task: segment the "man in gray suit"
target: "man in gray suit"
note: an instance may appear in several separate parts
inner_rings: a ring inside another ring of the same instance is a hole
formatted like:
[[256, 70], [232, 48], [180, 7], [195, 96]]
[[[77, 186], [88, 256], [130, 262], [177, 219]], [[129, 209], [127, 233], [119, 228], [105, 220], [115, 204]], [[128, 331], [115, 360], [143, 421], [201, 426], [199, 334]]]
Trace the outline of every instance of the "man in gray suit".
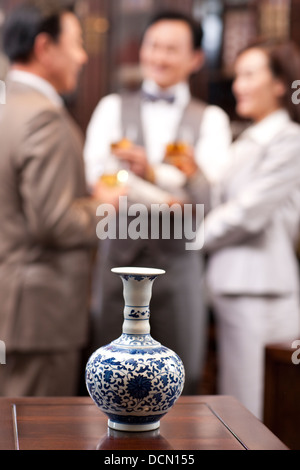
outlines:
[[91, 250], [96, 243], [96, 209], [100, 202], [114, 202], [116, 206], [119, 194], [99, 187], [93, 199], [87, 195], [82, 156], [83, 140], [77, 127], [65, 110], [59, 94], [73, 91], [76, 86], [78, 75], [87, 58], [83, 47], [80, 23], [72, 11], [39, 2], [37, 6], [32, 3], [14, 11], [7, 21], [4, 32], [4, 49], [12, 64], [7, 83], [7, 103], [4, 107], [0, 127], [0, 302], [0, 335], [7, 347], [7, 364], [0, 367], [0, 396], [71, 395], [76, 392], [81, 350], [87, 339], [88, 320], [87, 311]]

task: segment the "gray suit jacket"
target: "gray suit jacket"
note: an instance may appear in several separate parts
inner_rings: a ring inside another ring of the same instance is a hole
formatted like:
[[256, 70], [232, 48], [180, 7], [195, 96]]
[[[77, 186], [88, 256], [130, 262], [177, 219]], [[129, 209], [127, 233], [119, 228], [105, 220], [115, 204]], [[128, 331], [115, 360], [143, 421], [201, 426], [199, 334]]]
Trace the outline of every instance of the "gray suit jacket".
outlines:
[[208, 270], [208, 282], [212, 292], [223, 294], [282, 295], [299, 292], [299, 277], [295, 246], [299, 237], [300, 211], [300, 126], [292, 122], [282, 114], [277, 114], [277, 126], [270, 141], [266, 143], [258, 142], [248, 130], [233, 146], [232, 151], [236, 157], [226, 177], [218, 189], [219, 204], [207, 217], [205, 223], [205, 246], [210, 255]]
[[96, 203], [90, 201], [87, 196], [82, 155], [83, 142], [79, 131], [64, 109], [57, 108], [44, 96], [28, 86], [12, 83], [8, 88], [7, 102], [0, 123], [0, 306], [0, 337], [6, 344], [8, 350], [36, 351], [40, 350], [53, 351], [80, 347], [86, 340], [88, 319], [87, 308], [91, 248], [96, 242]]

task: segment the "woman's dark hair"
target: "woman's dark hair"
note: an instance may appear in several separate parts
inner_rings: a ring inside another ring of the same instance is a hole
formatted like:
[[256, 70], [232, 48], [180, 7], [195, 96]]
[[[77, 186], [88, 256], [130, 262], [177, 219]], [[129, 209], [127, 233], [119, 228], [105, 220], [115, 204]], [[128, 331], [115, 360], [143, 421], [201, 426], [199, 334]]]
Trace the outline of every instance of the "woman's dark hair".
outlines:
[[181, 12], [177, 11], [164, 11], [156, 14], [151, 18], [147, 25], [145, 32], [153, 25], [161, 21], [182, 21], [186, 23], [189, 27], [191, 31], [192, 36], [193, 48], [197, 50], [201, 49], [202, 45], [203, 37], [203, 31], [201, 23], [197, 21], [193, 18]]
[[252, 43], [239, 52], [239, 56], [251, 49], [258, 49], [264, 52], [268, 58], [270, 70], [271, 70], [274, 77], [282, 81], [286, 87], [286, 93], [282, 101], [282, 105], [289, 113], [292, 119], [300, 124], [300, 107], [292, 103], [292, 84], [296, 79], [300, 79], [300, 51], [297, 45], [291, 41], [269, 40], [259, 40]]
[[28, 0], [10, 14], [5, 22], [3, 30], [3, 50], [11, 62], [27, 62], [30, 58], [36, 38], [41, 33], [47, 33], [54, 41], [58, 40], [61, 30], [61, 16], [66, 12], [74, 12], [74, 6], [70, 3], [62, 4], [62, 2], [53, 0]]

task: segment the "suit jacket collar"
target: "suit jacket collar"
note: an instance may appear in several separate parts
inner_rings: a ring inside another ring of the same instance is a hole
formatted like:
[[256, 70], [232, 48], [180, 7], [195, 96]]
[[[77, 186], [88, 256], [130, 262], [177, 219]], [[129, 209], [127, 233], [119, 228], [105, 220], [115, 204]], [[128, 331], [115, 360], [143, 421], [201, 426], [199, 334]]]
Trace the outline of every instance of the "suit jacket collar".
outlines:
[[258, 123], [253, 125], [247, 129], [243, 135], [243, 137], [249, 138], [254, 141], [258, 144], [263, 146], [267, 145], [285, 128], [287, 124], [291, 122], [291, 119], [287, 111], [283, 109], [274, 112]]
[[45, 96], [55, 105], [59, 107], [64, 107], [63, 101], [53, 86], [49, 82], [38, 76], [34, 74], [22, 71], [16, 70], [11, 70], [7, 76], [8, 82], [12, 83], [16, 83], [24, 85], [39, 92]]

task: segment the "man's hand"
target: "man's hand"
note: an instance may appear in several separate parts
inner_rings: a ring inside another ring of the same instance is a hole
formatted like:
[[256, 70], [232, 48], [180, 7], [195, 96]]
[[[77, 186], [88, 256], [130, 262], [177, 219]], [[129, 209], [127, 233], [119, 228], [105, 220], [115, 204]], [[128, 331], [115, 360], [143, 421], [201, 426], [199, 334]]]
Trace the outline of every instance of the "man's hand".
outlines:
[[106, 184], [100, 179], [93, 189], [92, 197], [100, 202], [98, 204], [112, 204], [117, 210], [119, 207], [119, 197], [128, 195], [128, 188], [124, 185], [120, 185], [110, 186]]
[[133, 145], [128, 148], [122, 148], [114, 150], [114, 155], [121, 161], [128, 165], [128, 169], [138, 176], [142, 178], [147, 180], [151, 179], [152, 171], [147, 159], [146, 150], [142, 147]]
[[199, 169], [199, 168], [196, 162], [195, 157], [194, 149], [190, 146], [186, 146], [184, 152], [179, 155], [173, 156], [175, 157], [170, 156], [169, 158], [171, 163], [181, 171], [189, 178], [193, 176]]

